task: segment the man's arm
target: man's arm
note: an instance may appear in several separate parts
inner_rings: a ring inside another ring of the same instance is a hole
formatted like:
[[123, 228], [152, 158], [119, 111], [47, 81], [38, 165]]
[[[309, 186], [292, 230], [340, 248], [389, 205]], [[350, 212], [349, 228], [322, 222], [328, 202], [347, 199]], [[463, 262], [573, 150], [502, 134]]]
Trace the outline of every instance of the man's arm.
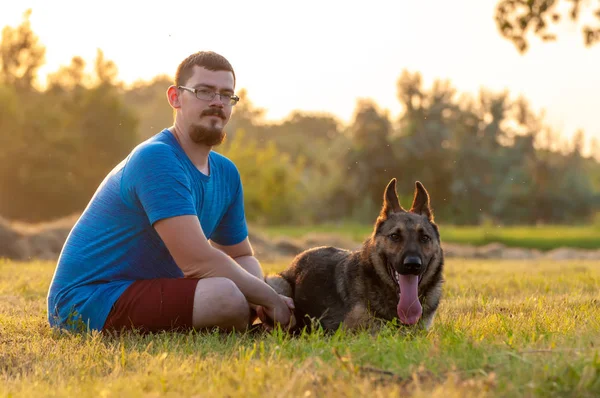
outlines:
[[287, 305], [273, 289], [261, 279], [254, 276], [245, 270], [228, 255], [210, 244], [203, 232], [197, 216], [187, 215], [161, 219], [154, 224], [155, 229], [167, 247], [176, 262], [186, 277], [200, 278], [215, 277], [226, 277], [234, 282], [250, 303], [262, 306], [266, 308], [275, 321], [288, 325], [290, 318], [290, 313]]
[[[251, 274], [264, 281], [264, 275], [261, 267], [258, 261], [254, 256], [254, 252], [248, 237], [239, 243], [234, 245], [221, 245], [211, 240], [209, 241], [212, 246], [222, 251], [231, 257], [244, 269]], [[257, 310], [258, 306], [250, 302], [250, 308], [252, 312], [251, 319], [252, 324], [258, 315]]]
[[259, 262], [254, 256], [254, 252], [248, 237], [246, 239], [239, 243], [234, 245], [229, 245], [227, 246], [218, 244], [213, 241], [209, 241], [212, 246], [222, 251], [231, 257], [244, 269], [251, 274], [264, 281], [264, 276], [263, 271]]

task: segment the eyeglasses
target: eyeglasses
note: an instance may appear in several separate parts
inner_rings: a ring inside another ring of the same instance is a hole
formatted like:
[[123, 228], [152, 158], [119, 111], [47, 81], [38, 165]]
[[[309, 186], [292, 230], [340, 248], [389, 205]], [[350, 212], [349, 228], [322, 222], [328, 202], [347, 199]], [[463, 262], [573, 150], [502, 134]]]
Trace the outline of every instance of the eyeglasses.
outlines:
[[218, 93], [212, 90], [206, 89], [198, 89], [182, 86], [178, 86], [178, 88], [194, 93], [198, 99], [207, 101], [211, 101], [218, 95], [222, 103], [233, 106], [237, 104], [240, 99], [237, 95]]

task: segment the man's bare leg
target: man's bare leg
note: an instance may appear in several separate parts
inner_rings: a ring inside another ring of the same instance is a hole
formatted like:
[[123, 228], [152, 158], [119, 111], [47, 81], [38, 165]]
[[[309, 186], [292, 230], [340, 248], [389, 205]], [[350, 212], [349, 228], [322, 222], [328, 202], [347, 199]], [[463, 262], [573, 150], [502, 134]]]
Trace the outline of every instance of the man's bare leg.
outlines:
[[226, 331], [230, 331], [234, 329], [238, 331], [243, 331], [247, 329], [249, 325], [250, 314], [249, 305], [245, 297], [235, 284], [234, 282], [226, 278], [217, 277], [213, 278], [200, 279], [196, 287], [194, 299], [193, 314], [192, 320], [194, 328], [198, 329], [218, 327]]

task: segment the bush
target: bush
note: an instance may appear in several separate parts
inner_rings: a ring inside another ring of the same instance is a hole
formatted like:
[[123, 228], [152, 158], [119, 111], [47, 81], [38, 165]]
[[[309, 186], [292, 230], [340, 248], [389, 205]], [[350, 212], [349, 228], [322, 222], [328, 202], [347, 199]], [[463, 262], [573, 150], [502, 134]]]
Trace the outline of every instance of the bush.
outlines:
[[261, 224], [273, 224], [297, 222], [302, 218], [301, 209], [305, 196], [302, 192], [300, 184], [301, 174], [304, 167], [304, 158], [298, 158], [294, 163], [288, 154], [279, 152], [273, 142], [258, 146], [258, 141], [246, 137], [244, 130], [238, 130], [235, 135], [236, 139], [216, 150], [234, 162], [239, 170], [244, 188], [245, 208], [247, 217], [249, 221]]

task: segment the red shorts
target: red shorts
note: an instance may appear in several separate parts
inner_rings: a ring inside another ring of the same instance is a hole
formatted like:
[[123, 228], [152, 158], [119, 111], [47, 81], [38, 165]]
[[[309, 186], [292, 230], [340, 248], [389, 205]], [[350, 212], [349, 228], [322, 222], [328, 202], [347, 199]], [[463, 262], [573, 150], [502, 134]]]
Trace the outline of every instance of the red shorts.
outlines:
[[135, 329], [143, 333], [147, 332], [188, 330], [193, 327], [192, 321], [194, 297], [198, 279], [186, 278], [163, 278], [157, 279], [139, 280], [130, 285], [115, 303], [104, 324], [103, 331], [120, 331], [130, 329]]

